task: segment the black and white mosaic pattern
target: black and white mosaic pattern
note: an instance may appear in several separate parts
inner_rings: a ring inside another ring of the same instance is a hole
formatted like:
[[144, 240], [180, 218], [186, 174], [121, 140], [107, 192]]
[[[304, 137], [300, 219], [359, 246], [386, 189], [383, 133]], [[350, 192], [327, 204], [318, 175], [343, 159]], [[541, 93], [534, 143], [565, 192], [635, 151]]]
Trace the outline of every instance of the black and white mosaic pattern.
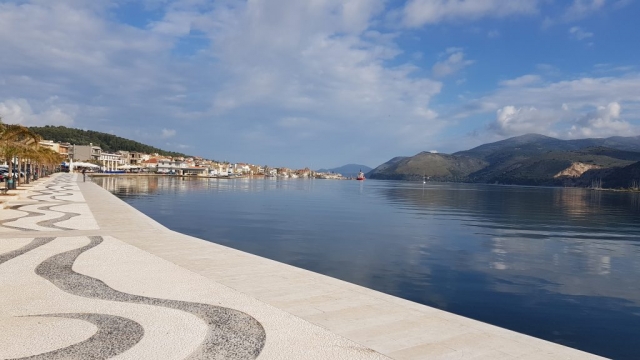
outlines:
[[101, 280], [80, 274], [72, 270], [73, 263], [78, 256], [84, 252], [99, 245], [103, 240], [101, 236], [90, 237], [91, 243], [81, 248], [56, 255], [41, 263], [35, 270], [37, 274], [48, 280], [62, 290], [75, 295], [91, 298], [113, 301], [160, 306], [188, 312], [204, 320], [209, 329], [206, 339], [200, 347], [188, 358], [193, 359], [255, 359], [264, 345], [265, 333], [260, 323], [248, 315], [238, 311], [212, 305], [154, 298], [128, 294], [111, 288]]
[[144, 335], [144, 330], [142, 326], [136, 322], [123, 317], [104, 314], [85, 314], [57, 314], [35, 315], [39, 317], [54, 317], [83, 320], [91, 323], [97, 326], [98, 330], [95, 334], [86, 340], [76, 344], [60, 349], [27, 357], [13, 359], [16, 360], [61, 360], [65, 359], [90, 360], [97, 360], [108, 359], [118, 355], [128, 350], [138, 343]]
[[[63, 292], [85, 298], [119, 303], [148, 305], [154, 307], [167, 308], [191, 314], [195, 316], [205, 323], [208, 329], [205, 338], [197, 348], [193, 349], [187, 359], [223, 359], [240, 360], [257, 358], [265, 345], [266, 334], [261, 324], [254, 318], [242, 312], [228, 308], [208, 304], [135, 295], [116, 290], [97, 278], [81, 274], [73, 270], [73, 266], [80, 255], [100, 245], [105, 240], [100, 236], [87, 237], [88, 245], [53, 255], [40, 262], [35, 268], [35, 274], [46, 280]], [[29, 316], [56, 317], [84, 320], [97, 326], [98, 332], [85, 341], [60, 349], [30, 356], [22, 359], [106, 359], [117, 355], [136, 345], [144, 336], [144, 328], [134, 320], [120, 316], [92, 313], [59, 313], [57, 314], [34, 314]], [[67, 238], [34, 238], [25, 245], [15, 250], [0, 254], [0, 276], [3, 272], [3, 263], [20, 261], [20, 257], [55, 241], [62, 241]]]
[[78, 174], [63, 174], [44, 184], [40, 184], [31, 189], [25, 200], [12, 202], [12, 205], [0, 212], [0, 232], [25, 231], [53, 231], [76, 230], [95, 230], [99, 228], [75, 181]]

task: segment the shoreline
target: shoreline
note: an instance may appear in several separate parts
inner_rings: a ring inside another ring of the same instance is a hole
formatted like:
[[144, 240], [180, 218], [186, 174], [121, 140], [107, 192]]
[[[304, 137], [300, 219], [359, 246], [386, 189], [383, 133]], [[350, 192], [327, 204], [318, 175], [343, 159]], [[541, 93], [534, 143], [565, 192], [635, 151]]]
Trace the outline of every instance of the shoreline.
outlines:
[[[242, 179], [294, 179], [303, 180], [307, 179], [322, 180], [358, 180], [354, 178], [335, 179], [329, 178], [287, 178], [269, 177], [262, 175], [232, 176], [233, 177], [217, 176], [180, 175], [145, 173], [86, 173], [90, 177], [108, 177], [119, 176], [130, 177], [143, 176], [174, 177], [196, 179], [221, 179], [225, 180]], [[433, 183], [442, 184], [460, 184], [483, 185], [499, 186], [520, 187], [547, 188], [578, 189], [596, 191], [635, 193], [640, 193], [640, 190], [609, 188], [603, 188], [597, 189], [589, 187], [574, 187], [547, 185], [533, 185], [511, 184], [480, 183], [472, 182], [435, 181], [434, 181], [429, 181], [425, 184]], [[379, 179], [367, 179], [365, 180], [384, 181], [396, 181], [410, 183], [418, 183], [418, 180], [401, 180]]]

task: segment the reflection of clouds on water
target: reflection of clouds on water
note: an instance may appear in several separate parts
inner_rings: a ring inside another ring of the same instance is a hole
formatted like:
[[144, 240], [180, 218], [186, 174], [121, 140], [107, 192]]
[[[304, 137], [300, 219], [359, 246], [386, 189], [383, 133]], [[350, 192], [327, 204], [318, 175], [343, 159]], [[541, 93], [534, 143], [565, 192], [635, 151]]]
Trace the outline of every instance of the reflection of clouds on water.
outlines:
[[490, 246], [495, 246], [488, 251], [475, 253], [470, 264], [476, 264], [474, 271], [487, 273], [497, 280], [494, 284], [497, 290], [503, 292], [524, 293], [541, 289], [566, 295], [583, 296], [603, 296], [623, 299], [640, 305], [640, 290], [634, 276], [628, 275], [640, 272], [637, 256], [638, 252], [633, 243], [612, 244], [611, 242], [602, 243], [601, 242], [574, 244], [569, 240], [553, 243], [546, 241], [533, 242], [528, 239], [519, 239], [495, 237], [489, 242]]
[[[640, 274], [640, 249], [637, 242], [640, 238], [638, 194], [593, 191], [582, 189], [501, 187], [479, 186], [473, 192], [466, 188], [473, 185], [454, 185], [431, 190], [431, 194], [401, 187], [381, 190], [394, 205], [404, 209], [412, 209], [424, 215], [456, 219], [461, 226], [473, 229], [474, 235], [452, 232], [449, 237], [435, 237], [442, 242], [429, 244], [432, 251], [440, 254], [440, 262], [423, 263], [423, 267], [438, 264], [453, 266], [459, 271], [471, 271], [487, 275], [495, 291], [524, 295], [542, 290], [564, 295], [618, 298], [640, 305], [640, 287], [631, 274]], [[449, 252], [463, 253], [466, 260], [462, 267], [450, 262], [452, 258], [442, 255]], [[407, 258], [414, 262], [412, 254], [406, 254]]]
[[493, 238], [493, 246], [491, 250], [493, 257], [491, 264], [491, 268], [498, 270], [507, 270], [509, 267], [507, 263], [504, 262], [505, 258], [508, 254], [507, 250], [503, 249], [503, 244], [501, 243], [505, 240], [498, 238]]

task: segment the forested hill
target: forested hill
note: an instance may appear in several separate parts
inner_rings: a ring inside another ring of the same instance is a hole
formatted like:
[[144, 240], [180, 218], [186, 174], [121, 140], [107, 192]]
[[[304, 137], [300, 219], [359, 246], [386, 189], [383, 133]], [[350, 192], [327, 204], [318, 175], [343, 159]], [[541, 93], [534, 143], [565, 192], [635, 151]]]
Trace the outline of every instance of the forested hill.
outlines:
[[482, 145], [472, 149], [451, 154], [423, 152], [411, 157], [394, 158], [379, 166], [368, 174], [367, 178], [378, 179], [405, 180], [422, 180], [427, 177], [433, 180], [529, 185], [576, 186], [588, 186], [593, 183], [606, 188], [637, 188], [640, 181], [640, 136], [632, 137], [618, 137], [570, 140], [562, 140], [536, 134], [528, 134]]
[[104, 152], [114, 152], [119, 150], [140, 152], [149, 154], [153, 153], [157, 153], [164, 156], [179, 157], [186, 157], [187, 155], [181, 153], [168, 151], [110, 134], [95, 131], [78, 129], [61, 126], [46, 126], [42, 127], [30, 127], [30, 129], [41, 136], [44, 140], [52, 140], [56, 142], [66, 142], [77, 145], [87, 145], [91, 144], [101, 147]]

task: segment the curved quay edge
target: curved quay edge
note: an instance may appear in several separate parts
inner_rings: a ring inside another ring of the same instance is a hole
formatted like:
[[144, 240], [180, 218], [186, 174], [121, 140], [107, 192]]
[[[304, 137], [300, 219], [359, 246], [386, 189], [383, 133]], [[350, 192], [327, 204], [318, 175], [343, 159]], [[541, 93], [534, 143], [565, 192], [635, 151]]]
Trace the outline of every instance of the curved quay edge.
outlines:
[[83, 360], [104, 360], [118, 355], [130, 349], [138, 343], [144, 337], [144, 328], [138, 323], [130, 319], [113, 315], [89, 313], [65, 313], [61, 314], [54, 314], [32, 315], [29, 317], [55, 317], [82, 320], [92, 323], [98, 327], [98, 331], [91, 337], [81, 342], [56, 350], [27, 357], [12, 359], [10, 360], [52, 360], [72, 359]]
[[266, 333], [261, 324], [254, 318], [245, 313], [235, 310], [214, 305], [133, 295], [115, 290], [102, 281], [98, 279], [78, 273], [72, 270], [73, 264], [79, 255], [103, 242], [103, 238], [99, 236], [91, 236], [89, 245], [52, 256], [37, 266], [35, 270], [36, 274], [46, 279], [63, 291], [79, 296], [112, 301], [165, 307], [190, 313], [202, 319], [208, 326], [207, 334], [202, 344], [187, 358], [192, 359], [215, 359], [244, 360], [255, 359], [263, 349], [266, 339]]

